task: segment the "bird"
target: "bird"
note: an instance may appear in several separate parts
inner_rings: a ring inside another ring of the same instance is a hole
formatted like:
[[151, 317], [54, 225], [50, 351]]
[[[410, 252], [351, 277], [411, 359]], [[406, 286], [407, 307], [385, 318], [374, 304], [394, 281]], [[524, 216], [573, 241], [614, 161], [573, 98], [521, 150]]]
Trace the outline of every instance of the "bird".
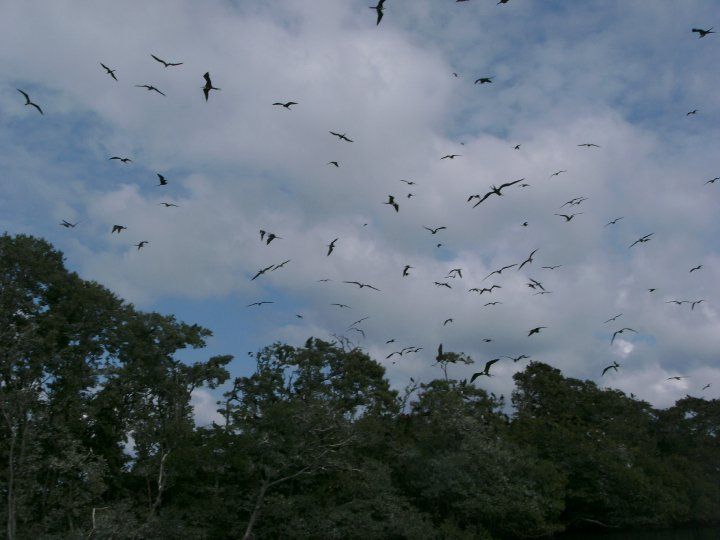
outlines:
[[394, 196], [392, 195], [388, 195], [388, 201], [383, 203], [384, 204], [390, 205], [394, 208], [396, 212], [399, 212], [399, 205], [395, 200]]
[[137, 247], [138, 251], [143, 248], [143, 247], [149, 243], [148, 241], [143, 241], [145, 240], [141, 241], [133, 246]]
[[583, 201], [587, 200], [587, 197], [580, 196], [582, 197], [576, 197], [570, 200], [565, 202], [560, 208], [562, 208], [568, 205], [578, 205], [582, 203]]
[[611, 340], [611, 344], [613, 344], [615, 339], [617, 335], [622, 334], [626, 331], [630, 331], [636, 333], [637, 333], [637, 331], [631, 328], [626, 327], [621, 329], [614, 332]]
[[436, 361], [440, 362], [441, 361], [443, 360], [444, 356], [443, 351], [443, 347], [442, 343], [441, 343], [438, 348], [437, 356], [436, 357]]
[[615, 361], [614, 361], [612, 365], [608, 366], [603, 369], [601, 377], [602, 376], [604, 376], [606, 372], [612, 369], [614, 369], [617, 373], [618, 369], [617, 368], [621, 366]]
[[108, 159], [111, 160], [118, 160], [125, 164], [132, 162], [132, 159], [126, 157], [114, 156]]
[[532, 336], [534, 334], [539, 334], [541, 329], [545, 329], [548, 327], [544, 327], [540, 326], [542, 327], [537, 327], [530, 330], [528, 334], [528, 337]]
[[583, 143], [576, 146], [580, 147], [584, 147], [591, 148], [591, 147], [600, 148], [600, 146], [596, 144], [592, 143]]
[[476, 287], [474, 288], [469, 289], [468, 292], [476, 292], [480, 295], [481, 295], [486, 292], [491, 293], [492, 293], [495, 288], [502, 288], [502, 286], [498, 285], [493, 285], [489, 288], [483, 288], [481, 289]]
[[405, 266], [402, 273], [402, 277], [407, 277], [409, 274], [409, 269], [413, 268], [413, 267], [409, 265], [405, 265]]
[[19, 92], [25, 97], [26, 101], [25, 106], [32, 106], [36, 108], [40, 113], [42, 115], [44, 115], [44, 113], [40, 106], [35, 103], [31, 101], [29, 95], [25, 92], [23, 90], [17, 89], [18, 93]]
[[116, 76], [115, 75], [116, 70], [113, 70], [108, 67], [102, 63], [99, 64], [105, 69], [107, 74], [109, 75], [116, 81], [118, 80]]
[[111, 234], [116, 232], [119, 234], [124, 230], [128, 229], [127, 228], [127, 227], [120, 225], [113, 225], [112, 229]]
[[379, 25], [381, 20], [382, 20], [384, 13], [384, 8], [383, 3], [384, 5], [385, 0], [378, 0], [378, 4], [375, 6], [370, 6], [370, 9], [374, 9], [376, 11], [377, 15], [377, 19], [376, 26]]
[[339, 162], [335, 161], [331, 161], [326, 164], [328, 165], [333, 165], [337, 168], [339, 168], [340, 167]]
[[271, 265], [269, 266], [264, 268], [257, 271], [255, 275], [251, 278], [251, 281], [256, 279], [267, 272], [272, 270], [273, 269], [275, 265]]
[[617, 319], [622, 316], [622, 313], [621, 313], [609, 319], [604, 322], [603, 323], [603, 324], [607, 324], [608, 322], [612, 322], [616, 320]]
[[538, 281], [533, 279], [534, 278], [529, 278], [531, 283], [526, 284], [531, 288], [534, 289], [538, 288], [542, 290], [542, 291], [546, 291], [545, 290], [541, 282]]
[[698, 111], [698, 109], [694, 109], [686, 113], [686, 116], [696, 115]]
[[695, 305], [696, 305], [705, 301], [706, 300], [703, 299], [699, 300], [690, 302], [691, 304], [691, 310], [694, 310]]
[[654, 288], [650, 288], [649, 287], [648, 292], [652, 293], [656, 291], [658, 289]]
[[362, 283], [357, 281], [343, 281], [343, 283], [349, 284], [353, 284], [357, 285], [360, 289], [367, 288], [373, 289], [374, 290], [379, 291], [381, 290], [371, 285]]
[[341, 134], [334, 132], [330, 131], [329, 133], [337, 137], [341, 140], [344, 140], [351, 143], [354, 142], [354, 141], [348, 138], [345, 134]]
[[75, 228], [80, 222], [80, 221], [73, 223], [66, 220], [61, 220], [63, 221], [59, 224], [62, 226], [66, 228]]
[[483, 371], [479, 372], [473, 374], [470, 380], [471, 384], [474, 380], [481, 376], [486, 376], [490, 377], [491, 376], [489, 371], [492, 365], [501, 360], [500, 358], [496, 358], [486, 362], [486, 363]]
[[492, 302], [489, 302], [484, 305], [484, 307], [493, 306], [500, 304], [502, 304], [502, 302], [496, 301]]
[[443, 326], [445, 326], [449, 323], [455, 322], [453, 318], [448, 318], [443, 322]]
[[673, 303], [679, 306], [685, 303], [690, 303], [690, 301], [684, 300], [670, 300], [665, 302], [666, 303]]
[[543, 266], [540, 268], [545, 269], [554, 270], [563, 266], [564, 265], [555, 265], [553, 266]]
[[532, 263], [534, 259], [533, 258], [534, 254], [540, 249], [535, 249], [535, 250], [531, 252], [527, 259], [523, 262], [520, 265], [517, 269], [518, 271], [522, 269], [526, 264]]
[[179, 205], [172, 203], [164, 202], [162, 202], [158, 204], [167, 207], [165, 208], [174, 207], [179, 207]]
[[523, 228], [524, 227], [528, 227], [529, 223], [526, 221], [522, 223]]
[[521, 179], [505, 183], [497, 187], [494, 185], [491, 186], [489, 192], [485, 194], [481, 199], [479, 195], [473, 195], [468, 198], [468, 202], [474, 198], [479, 198], [478, 202], [472, 207], [474, 208], [479, 205], [492, 195], [502, 196], [502, 189], [506, 188], [521, 182], [525, 179], [523, 178]]
[[714, 178], [709, 180], [704, 183], [706, 184], [712, 184], [719, 180], [720, 180], [720, 177], [716, 177]]
[[405, 180], [399, 180], [402, 182], [406, 183], [406, 184], [411, 186], [417, 184], [413, 181]]
[[711, 383], [709, 383], [705, 385], [701, 390], [702, 391], [706, 390], [707, 389], [711, 386]]
[[281, 106], [289, 110], [291, 110], [291, 106], [293, 105], [297, 105], [298, 104], [297, 102], [289, 101], [285, 103], [277, 102], [273, 103], [273, 106]]
[[145, 88], [149, 91], [154, 91], [164, 96], [167, 95], [154, 86], [145, 84], [143, 85], [135, 85], [135, 87], [144, 88]]
[[439, 287], [443, 286], [447, 288], [452, 288], [452, 287], [449, 283], [445, 282], [439, 282], [435, 281], [434, 284]]
[[703, 268], [703, 264], [699, 265], [690, 269], [689, 273], [691, 273], [695, 271], [697, 271]]
[[499, 5], [508, 3], [511, 0], [499, 0], [496, 5]]
[[159, 181], [159, 185], [158, 183], [157, 186], [166, 186], [168, 182], [162, 174], [156, 173], [158, 177]]
[[691, 32], [694, 33], [698, 33], [698, 38], [703, 38], [707, 36], [708, 34], [715, 33], [713, 30], [713, 27], [710, 28], [706, 30], [697, 28], [692, 28]]
[[520, 150], [521, 146], [521, 144], [518, 144], [514, 146], [515, 151], [516, 150]]
[[630, 248], [639, 243], [645, 243], [651, 240], [650, 236], [651, 237], [654, 233], [651, 233], [649, 234], [644, 236], [632, 243], [629, 247]]
[[273, 240], [278, 239], [283, 239], [274, 233], [269, 233], [267, 238], [266, 245], [269, 245]]
[[669, 377], [665, 380], [675, 380], [679, 381], [688, 377], [682, 376], [671, 376], [673, 377]]
[[395, 343], [395, 339], [393, 338], [391, 339], [386, 341], [385, 344]]
[[304, 319], [304, 316], [301, 314], [295, 314], [295, 317], [300, 319]]
[[248, 305], [245, 307], [261, 306], [265, 304], [272, 304], [275, 302], [271, 301], [257, 301], [259, 302], [255, 302]]
[[463, 278], [462, 273], [462, 269], [460, 268], [454, 268], [449, 271], [447, 276], [445, 277], [447, 278], [451, 278], [460, 277], [461, 280]]
[[351, 309], [351, 308], [349, 305], [337, 303], [332, 303], [331, 306], [334, 306], [342, 308]]
[[336, 242], [340, 239], [338, 238], [336, 238], [327, 245], [328, 249], [327, 256], [329, 256], [333, 251], [335, 247]]
[[442, 226], [435, 228], [434, 229], [426, 226], [423, 226], [423, 228], [427, 230], [433, 235], [437, 234], [438, 231], [443, 230], [448, 228], [446, 226]]
[[535, 295], [539, 295], [554, 294], [552, 293], [554, 292], [550, 291], [543, 290], [535, 293], [533, 294]]
[[566, 170], [560, 170], [556, 172], [552, 174], [551, 174], [550, 178], [555, 177], [553, 176], [558, 176], [563, 173], [565, 173], [568, 171]]
[[618, 217], [604, 225], [604, 228], [608, 226], [616, 224], [619, 221], [625, 218], [623, 217]]
[[202, 89], [207, 103], [210, 91], [213, 90], [220, 91], [221, 89], [213, 86], [209, 72], [207, 72], [203, 75], [205, 84]]
[[579, 213], [567, 215], [563, 214], [553, 214], [560, 217], [562, 217], [567, 221], [565, 222], [570, 222], [576, 215], [580, 215], [584, 213], [583, 212], [579, 212]]
[[513, 362], [517, 362], [523, 359], [527, 359], [531, 358], [527, 355], [523, 354], [516, 357], [506, 356], [502, 356], [505, 358], [507, 358], [513, 360]]
[[274, 271], [278, 269], [282, 268], [292, 260], [286, 260], [281, 263], [273, 266], [270, 271]]
[[448, 159], [453, 159], [456, 157], [462, 157], [462, 155], [453, 154], [449, 154], [440, 158], [441, 160]]
[[176, 63], [171, 62], [167, 62], [159, 58], [153, 54], [150, 56], [158, 62], [164, 65], [165, 68], [170, 67], [182, 65], [184, 64], [181, 62], [174, 62]]
[[491, 80], [495, 77], [482, 77], [475, 80], [474, 84], [488, 84], [494, 82]]
[[503, 267], [498, 270], [496, 270], [487, 275], [483, 280], [483, 281], [491, 276], [495, 274], [501, 275], [504, 270], [517, 266], [517, 262], [516, 264], [508, 265]]

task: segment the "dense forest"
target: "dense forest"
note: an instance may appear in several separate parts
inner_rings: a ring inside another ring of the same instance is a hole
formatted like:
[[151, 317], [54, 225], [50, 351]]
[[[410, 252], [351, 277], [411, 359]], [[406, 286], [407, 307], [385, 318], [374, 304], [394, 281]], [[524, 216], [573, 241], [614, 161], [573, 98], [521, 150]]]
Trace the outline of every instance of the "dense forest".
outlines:
[[[687, 397], [665, 410], [587, 381], [568, 378], [550, 365], [533, 362], [516, 375], [510, 403], [471, 384], [445, 376], [429, 382], [410, 381], [402, 391], [392, 390], [382, 365], [343, 340], [331, 343], [310, 337], [302, 348], [276, 342], [256, 354], [253, 374], [232, 379], [228, 369], [232, 356], [217, 356], [192, 365], [177, 360], [178, 350], [203, 347], [211, 331], [164, 315], [140, 312], [101, 286], [66, 270], [62, 255], [42, 239], [5, 235], [0, 238], [0, 516], [6, 539], [101, 538], [247, 538], [416, 538], [539, 538], [568, 529], [655, 528], [720, 522], [720, 402]], [[197, 427], [190, 402], [192, 391], [202, 387], [216, 389], [222, 422]], [[465, 354], [446, 353], [444, 363], [471, 361]]]

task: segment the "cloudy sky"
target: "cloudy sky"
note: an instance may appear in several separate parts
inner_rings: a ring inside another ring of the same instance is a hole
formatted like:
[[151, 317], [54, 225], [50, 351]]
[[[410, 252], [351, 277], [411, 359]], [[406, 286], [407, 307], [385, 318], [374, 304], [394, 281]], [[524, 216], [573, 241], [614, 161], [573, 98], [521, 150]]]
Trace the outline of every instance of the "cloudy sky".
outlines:
[[[141, 309], [171, 313], [214, 330], [207, 350], [184, 355], [189, 360], [224, 353], [236, 354], [235, 375], [252, 369], [246, 353], [278, 340], [300, 344], [309, 336], [345, 335], [386, 365], [393, 384], [440, 375], [433, 363], [437, 346], [470, 354], [481, 367], [489, 359], [523, 354], [561, 368], [567, 375], [592, 379], [665, 407], [686, 394], [717, 397], [720, 389], [720, 182], [705, 184], [719, 175], [720, 37], [699, 38], [690, 29], [719, 26], [720, 2], [701, 0], [512, 1], [499, 7], [493, 0], [388, 0], [380, 27], [367, 0], [194, 1], [190, 0], [49, 2], [36, 0], [8, 0], [0, 20], [0, 230], [46, 237], [66, 254], [68, 267], [105, 285]], [[511, 374], [524, 365], [505, 359], [477, 384], [501, 394], [512, 390]], [[468, 197], [520, 178], [526, 179], [474, 208]], [[524, 260], [536, 249], [533, 263], [484, 279], [492, 271]], [[203, 100], [203, 74], [208, 71], [219, 90]], [[211, 395], [197, 395], [201, 416], [213, 409]], [[424, 347], [419, 353], [383, 359], [404, 346]], [[25, 106], [17, 87], [25, 90], [46, 114]], [[285, 267], [250, 280], [259, 269], [291, 259]], [[260, 228], [282, 237], [265, 246], [260, 240]], [[535, 295], [529, 278], [539, 281], [551, 294]], [[480, 295], [467, 290], [495, 284], [502, 288]], [[165, 69], [149, 55], [184, 64]], [[365, 337], [347, 327], [362, 317]], [[342, 283], [355, 280], [373, 285], [381, 292]], [[292, 100], [300, 103], [288, 111], [271, 103]], [[621, 368], [602, 377], [602, 369], [616, 360]], [[400, 203], [399, 213], [384, 203], [390, 194]], [[60, 228], [60, 220], [81, 221], [75, 229]], [[475, 371], [474, 366], [450, 372], [459, 378]], [[166, 97], [134, 86], [154, 84]], [[628, 248], [635, 240], [652, 232], [651, 241]], [[610, 344], [614, 331], [627, 326], [638, 331], [622, 333]], [[107, 159], [115, 155], [133, 158], [128, 165]], [[560, 206], [577, 196], [588, 198], [576, 206]], [[462, 278], [446, 278], [452, 268], [462, 268]], [[673, 299], [705, 302], [695, 305], [666, 303]], [[168, 178], [168, 186], [157, 187], [157, 172]], [[346, 133], [353, 143], [339, 140], [328, 132]], [[109, 234], [114, 223], [128, 227], [120, 234]], [[478, 77], [492, 77], [492, 84], [473, 85]], [[116, 83], [99, 64], [116, 69]], [[530, 338], [527, 331], [539, 325], [548, 327]], [[555, 213], [581, 213], [569, 222]], [[334, 253], [327, 257], [327, 245], [337, 237]], [[448, 227], [432, 236], [424, 227]], [[247, 309], [255, 301], [275, 302]], [[132, 245], [150, 241], [140, 252]]]

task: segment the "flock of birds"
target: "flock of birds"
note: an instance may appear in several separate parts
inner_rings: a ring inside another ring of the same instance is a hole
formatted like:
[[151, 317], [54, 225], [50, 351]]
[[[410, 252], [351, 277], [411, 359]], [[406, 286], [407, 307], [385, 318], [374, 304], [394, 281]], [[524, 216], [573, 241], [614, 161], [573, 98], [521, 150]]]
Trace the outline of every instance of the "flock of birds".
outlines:
[[[523, 178], [496, 185], [491, 185], [486, 193], [470, 194], [466, 200], [475, 208], [494, 197], [503, 197], [504, 190], [525, 188], [531, 185]], [[491, 272], [481, 280], [485, 281], [495, 275], [502, 277], [503, 273], [514, 268], [519, 271], [534, 264], [539, 248], [534, 250], [522, 261], [503, 266]], [[504, 358], [516, 362], [531, 358], [527, 353], [515, 356], [504, 356], [487, 361], [483, 370], [473, 374], [470, 383], [483, 376], [491, 377], [491, 367]], [[453, 289], [449, 280], [463, 279], [462, 268], [452, 268], [441, 281], [434, 281], [435, 287]], [[250, 279], [255, 280], [266, 274], [280, 270], [290, 263], [290, 259], [259, 269]], [[541, 281], [528, 276], [527, 286], [537, 295], [552, 294]], [[210, 99], [210, 91], [221, 91], [214, 86], [209, 71], [202, 75], [205, 83], [201, 88], [206, 102]], [[487, 286], [468, 288], [469, 293], [493, 295], [494, 291], [504, 288], [500, 283]], [[420, 352], [423, 347], [407, 346], [387, 355], [386, 360]], [[260, 229], [259, 234], [261, 242], [268, 246], [274, 241], [284, 239], [276, 233]], [[673, 299], [665, 302], [679, 306], [689, 303], [691, 311], [706, 299], [682, 300]], [[653, 240], [654, 233], [650, 232], [627, 245], [629, 250]], [[355, 332], [365, 337], [365, 332], [359, 325], [370, 317], [364, 317], [350, 324], [345, 332]], [[356, 280], [347, 280], [342, 282], [363, 289], [381, 292], [376, 286]], [[33, 107], [43, 116], [45, 111], [23, 90], [17, 89], [25, 98], [25, 106]], [[580, 207], [588, 197], [576, 197], [565, 202], [559, 209]], [[184, 62], [169, 62], [151, 53], [151, 58], [167, 69], [182, 66]], [[370, 6], [377, 14], [376, 24], [379, 25], [384, 16], [385, 0], [379, 0], [376, 6]], [[624, 326], [614, 331], [610, 340], [611, 346], [617, 338], [627, 332], [638, 334], [637, 330]], [[391, 207], [396, 213], [400, 212], [400, 202], [391, 193], [383, 204]], [[568, 224], [584, 212], [554, 213]], [[138, 84], [134, 86], [166, 97], [162, 91], [152, 84]], [[295, 101], [277, 101], [271, 105], [289, 110], [300, 103]], [[330, 257], [338, 247], [339, 238], [335, 238], [326, 245], [326, 256]], [[355, 142], [345, 133], [329, 131], [330, 135], [345, 143]], [[714, 33], [713, 28], [706, 29], [692, 28], [692, 33], [697, 33], [700, 39]], [[441, 364], [449, 359], [440, 343], [435, 360]], [[108, 159], [126, 165], [134, 162], [131, 158], [123, 156], [112, 156]], [[422, 226], [433, 236], [448, 228], [445, 226]], [[117, 82], [117, 70], [100, 63], [106, 74]], [[70, 229], [77, 227], [82, 221], [61, 220], [60, 226]], [[528, 330], [527, 338], [538, 335], [549, 327], [538, 326]], [[612, 370], [617, 372], [621, 366], [616, 360], [602, 370], [601, 376]], [[113, 224], [110, 234], [121, 234], [129, 228], [125, 225]], [[163, 174], [157, 173], [158, 187], [165, 187], [170, 184]], [[576, 145], [589, 150], [602, 148], [593, 142], [586, 142]], [[482, 77], [476, 79], [474, 84], [493, 84], [493, 77]], [[262, 300], [248, 304], [247, 308], [273, 304], [273, 301]], [[402, 278], [410, 277], [413, 266], [406, 264], [402, 270]], [[615, 322], [624, 315], [620, 313], [604, 321], [603, 326]], [[613, 226], [626, 217], [621, 216], [608, 221], [603, 227]], [[446, 154], [439, 160], [453, 160], [463, 156], [459, 154]], [[553, 272], [564, 265], [557, 264], [540, 267]], [[178, 208], [178, 204], [163, 201], [158, 204], [168, 208]], [[140, 240], [135, 246], [139, 251], [150, 243], [146, 240]], [[349, 305], [335, 302], [329, 305], [342, 309], [350, 309]], [[503, 304], [498, 300], [486, 302], [484, 308]], [[443, 320], [443, 327], [454, 323], [454, 317]], [[567, 172], [567, 170], [558, 170], [549, 176], [553, 178]], [[697, 265], [690, 269], [689, 273], [700, 271], [704, 265]], [[678, 375], [666, 379], [679, 381], [688, 377]], [[411, 180], [400, 180], [409, 187], [417, 185]], [[326, 164], [339, 168], [341, 162], [331, 161]], [[714, 184], [720, 177], [707, 180], [706, 184]], [[698, 109], [685, 113], [689, 116], [697, 114]], [[506, 4], [510, 0], [500, 0], [497, 5]], [[395, 343], [395, 339], [388, 339], [386, 345]], [[326, 278], [317, 281], [324, 283], [332, 281]], [[492, 338], [484, 338], [483, 342], [490, 343]], [[513, 149], [520, 150], [521, 144], [516, 144]], [[653, 293], [657, 289], [649, 287], [648, 292]], [[303, 319], [303, 314], [296, 314], [297, 318]], [[415, 194], [409, 193], [406, 198], [412, 198]], [[709, 388], [711, 384], [706, 384], [702, 390]], [[451, 73], [455, 78], [460, 76], [456, 73]], [[456, 0], [463, 3], [469, 0]]]

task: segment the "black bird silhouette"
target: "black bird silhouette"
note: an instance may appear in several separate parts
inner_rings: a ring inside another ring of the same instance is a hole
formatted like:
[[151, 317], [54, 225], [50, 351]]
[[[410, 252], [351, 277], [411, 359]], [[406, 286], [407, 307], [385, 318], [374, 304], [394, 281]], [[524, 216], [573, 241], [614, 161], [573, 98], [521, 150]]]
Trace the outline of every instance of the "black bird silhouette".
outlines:
[[705, 385], [701, 390], [702, 391], [703, 391], [710, 387], [711, 385], [711, 383], [709, 383]]
[[478, 78], [474, 83], [475, 84], [488, 84], [494, 82], [491, 80], [495, 77], [480, 77], [482, 78]]
[[205, 84], [203, 88], [202, 87], [203, 91], [206, 101], [208, 101], [210, 91], [213, 90], [220, 91], [221, 89], [213, 86], [209, 72], [206, 72], [203, 76], [205, 80]]
[[695, 305], [696, 305], [705, 301], [706, 300], [703, 299], [699, 300], [690, 302], [691, 304], [691, 310], [694, 310]]
[[146, 85], [135, 85], [135, 87], [144, 88], [145, 88], [149, 91], [154, 91], [164, 96], [165, 96], [165, 94], [154, 86], [145, 84]]
[[650, 288], [649, 287], [648, 292], [652, 293], [656, 291], [658, 289], [654, 288]]
[[576, 145], [579, 147], [585, 147], [590, 148], [594, 147], [596, 148], [600, 148], [600, 146], [596, 144], [592, 143], [584, 143]]
[[278, 239], [283, 239], [274, 233], [269, 233], [267, 238], [266, 245], [269, 245], [273, 240]]
[[479, 198], [478, 202], [472, 207], [474, 208], [479, 205], [492, 195], [503, 196], [502, 191], [503, 189], [522, 182], [524, 178], [510, 182], [504, 183], [497, 187], [494, 185], [490, 186], [490, 191], [483, 196], [481, 199], [479, 195], [473, 195], [468, 198], [468, 202], [474, 198]]
[[396, 212], [399, 212], [399, 205], [395, 200], [394, 196], [392, 195], [388, 195], [388, 201], [383, 203], [384, 204], [390, 205], [394, 208]]
[[564, 203], [560, 208], [562, 208], [568, 205], [578, 205], [582, 203], [583, 201], [587, 200], [587, 197], [581, 196], [580, 197], [576, 197]]
[[177, 62], [173, 63], [171, 62], [167, 62], [159, 58], [153, 54], [150, 56], [158, 62], [164, 65], [165, 68], [175, 66], [183, 65], [183, 63], [181, 62]]
[[81, 222], [79, 221], [75, 223], [72, 223], [66, 220], [61, 220], [63, 221], [59, 224], [62, 226], [66, 228], [74, 228]]
[[612, 369], [614, 369], [617, 373], [618, 369], [617, 368], [621, 366], [615, 361], [614, 361], [612, 365], [608, 366], [603, 369], [601, 377], [602, 376], [604, 376], [606, 372]]
[[18, 89], [16, 90], [19, 92], [25, 97], [26, 101], [25, 106], [32, 106], [36, 108], [40, 113], [42, 115], [44, 115], [43, 110], [35, 103], [31, 101], [28, 94], [22, 90]]
[[443, 286], [448, 288], [452, 288], [450, 284], [446, 282], [439, 282], [435, 281], [434, 284], [439, 287]]
[[118, 234], [127, 229], [127, 227], [120, 225], [113, 225], [112, 229], [111, 234], [117, 232]]
[[532, 336], [534, 334], [539, 334], [541, 329], [545, 329], [548, 327], [538, 327], [531, 329], [528, 334], [528, 337]]
[[666, 303], [671, 303], [675, 304], [679, 306], [685, 303], [690, 303], [690, 301], [684, 300], [670, 300], [665, 302]]
[[408, 265], [406, 265], [403, 270], [402, 276], [406, 278], [409, 274], [409, 269], [413, 268], [412, 266]]
[[630, 248], [639, 243], [645, 243], [651, 240], [650, 236], [651, 237], [654, 233], [651, 233], [649, 234], [644, 236], [632, 243], [629, 247]]
[[500, 304], [502, 304], [502, 302], [496, 301], [492, 302], [489, 302], [484, 305], [484, 307], [490, 306], [494, 306]]
[[519, 271], [521, 269], [527, 264], [528, 264], [532, 263], [534, 259], [533, 258], [534, 254], [540, 249], [534, 249], [536, 250], [532, 251], [527, 259], [521, 263], [517, 270]]
[[509, 0], [499, 0], [496, 5], [498, 5], [505, 4], [509, 2]]
[[486, 292], [491, 293], [492, 293], [495, 288], [502, 288], [502, 286], [498, 285], [493, 285], [489, 288], [482, 288], [475, 287], [468, 290], [468, 292], [476, 292], [480, 294], [478, 295], [481, 295]]
[[411, 186], [417, 184], [413, 181], [405, 180], [399, 180], [402, 182], [406, 183], [406, 184]]
[[333, 251], [335, 247], [335, 243], [339, 240], [339, 238], [337, 238], [330, 242], [330, 244], [327, 245], [328, 249], [327, 256], [329, 256]]
[[604, 322], [603, 323], [603, 324], [607, 324], [608, 322], [612, 322], [616, 320], [618, 318], [622, 316], [622, 313], [621, 313], [609, 319]]
[[551, 174], [550, 178], [555, 177], [553, 176], [558, 176], [563, 173], [565, 173], [568, 171], [566, 170], [560, 170], [556, 172], [552, 174]]
[[613, 344], [615, 339], [618, 334], [622, 334], [626, 331], [630, 331], [636, 333], [637, 333], [637, 331], [631, 328], [626, 327], [614, 332], [611, 340], [611, 344]]
[[159, 181], [159, 185], [158, 183], [157, 186], [166, 186], [168, 182], [162, 174], [156, 173], [158, 177]]
[[709, 180], [704, 183], [706, 184], [712, 184], [719, 180], [720, 180], [720, 177], [716, 177], [714, 178]]
[[329, 133], [337, 137], [341, 140], [344, 140], [351, 143], [354, 142], [354, 141], [350, 139], [344, 134], [342, 134], [330, 131]]
[[115, 71], [117, 70], [113, 70], [108, 67], [102, 63], [99, 64], [105, 69], [107, 74], [109, 75], [116, 81], [118, 80], [116, 76], [115, 75]]
[[343, 283], [349, 284], [353, 284], [357, 285], [360, 289], [367, 288], [372, 289], [377, 291], [381, 290], [371, 285], [362, 283], [357, 281], [343, 281]]
[[584, 213], [583, 212], [579, 212], [579, 213], [569, 215], [561, 214], [553, 214], [560, 217], [562, 217], [567, 221], [565, 222], [570, 222], [576, 215], [580, 215]]
[[449, 323], [455, 322], [453, 318], [448, 318], [443, 322], [443, 326], [445, 326]]
[[378, 0], [378, 4], [375, 6], [370, 6], [370, 9], [374, 9], [376, 11], [377, 15], [377, 19], [376, 26], [379, 25], [381, 20], [382, 20], [384, 13], [384, 8], [383, 3], [384, 5], [385, 0]]
[[179, 207], [179, 205], [172, 203], [162, 202], [158, 204], [167, 207], [165, 208], [174, 207]]
[[516, 357], [506, 356], [502, 356], [505, 358], [507, 358], [513, 360], [513, 362], [517, 362], [523, 359], [527, 359], [531, 358], [527, 355], [523, 354]]
[[298, 104], [297, 102], [289, 101], [285, 103], [277, 102], [273, 103], [273, 106], [281, 106], [289, 110], [291, 110], [291, 106], [294, 105]]
[[435, 235], [438, 231], [443, 230], [448, 228], [446, 226], [442, 226], [435, 228], [434, 229], [426, 226], [423, 226], [424, 229], [428, 230], [431, 234]]
[[679, 381], [685, 378], [688, 378], [685, 376], [673, 376], [666, 379], [667, 380], [675, 380]]
[[696, 115], [698, 111], [698, 109], [694, 109], [686, 113], [686, 116]]
[[618, 221], [624, 219], [624, 217], [618, 217], [604, 225], [604, 227], [605, 227], [616, 224]]
[[148, 241], [140, 241], [139, 243], [134, 245], [137, 249], [138, 251], [143, 248], [143, 247], [149, 243]]
[[261, 306], [265, 304], [272, 304], [275, 302], [271, 301], [258, 301], [260, 302], [255, 302], [248, 305], [245, 307]]
[[337, 168], [339, 168], [339, 162], [335, 161], [331, 161], [326, 164], [328, 165], [333, 165]]
[[555, 265], [553, 266], [543, 266], [540, 268], [545, 269], [554, 270], [563, 266], [564, 265]]
[[269, 266], [264, 268], [257, 271], [257, 272], [251, 279], [251, 280], [255, 280], [256, 279], [267, 272], [272, 270], [273, 269], [275, 265], [271, 265]]
[[447, 278], [451, 278], [460, 277], [461, 280], [463, 278], [462, 273], [462, 269], [460, 268], [454, 268], [449, 271], [447, 276], [445, 277]]
[[689, 273], [691, 273], [695, 271], [697, 271], [703, 268], [703, 265], [699, 265], [690, 269]]
[[118, 160], [125, 164], [132, 162], [132, 159], [124, 157], [116, 156], [112, 156], [114, 157], [109, 158], [109, 160]]
[[529, 278], [531, 283], [526, 284], [531, 288], [534, 289], [538, 288], [542, 290], [542, 291], [546, 291], [545, 290], [541, 282], [538, 281], [533, 279], [534, 278]]
[[520, 150], [521, 146], [521, 144], [518, 144], [514, 146], [515, 151], [516, 150]]
[[493, 271], [484, 278], [482, 279], [484, 280], [495, 274], [501, 275], [504, 270], [517, 266], [517, 262], [516, 264], [508, 265], [503, 267], [498, 270]]
[[349, 305], [337, 303], [332, 303], [331, 306], [334, 306], [342, 308], [351, 309], [351, 308]]
[[489, 371], [492, 365], [501, 360], [498, 358], [486, 362], [486, 363], [483, 371], [479, 372], [473, 374], [470, 380], [471, 384], [476, 379], [481, 376], [486, 376], [490, 377], [491, 376]]
[[274, 271], [282, 268], [292, 260], [286, 260], [281, 263], [273, 266], [270, 271]]
[[703, 38], [707, 36], [709, 34], [716, 33], [713, 31], [713, 27], [710, 28], [706, 30], [697, 28], [692, 28], [691, 32], [693, 33], [697, 33], [699, 34], [698, 38]]
[[456, 157], [461, 157], [462, 155], [453, 154], [449, 154], [442, 157], [441, 160], [448, 159], [453, 159]]

